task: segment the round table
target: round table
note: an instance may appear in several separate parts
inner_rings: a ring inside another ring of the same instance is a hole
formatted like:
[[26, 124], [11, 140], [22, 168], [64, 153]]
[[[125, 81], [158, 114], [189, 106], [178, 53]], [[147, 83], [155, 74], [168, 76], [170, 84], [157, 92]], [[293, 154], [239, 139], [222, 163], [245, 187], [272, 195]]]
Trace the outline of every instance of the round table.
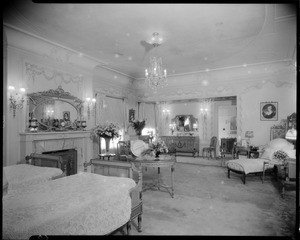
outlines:
[[[130, 161], [133, 162], [142, 172], [142, 167], [154, 167], [158, 169], [158, 173], [157, 182], [153, 181], [151, 184], [147, 184], [143, 183], [143, 191], [145, 191], [154, 187], [158, 189], [159, 191], [162, 188], [166, 189], [170, 194], [173, 199], [174, 195], [174, 185], [173, 187], [174, 181], [174, 172], [175, 168], [174, 167], [176, 160], [176, 159], [175, 155], [160, 155], [160, 157], [158, 158], [147, 156], [142, 156]], [[160, 180], [160, 168], [162, 167], [169, 167], [171, 170], [171, 185], [169, 186], [161, 183]]]

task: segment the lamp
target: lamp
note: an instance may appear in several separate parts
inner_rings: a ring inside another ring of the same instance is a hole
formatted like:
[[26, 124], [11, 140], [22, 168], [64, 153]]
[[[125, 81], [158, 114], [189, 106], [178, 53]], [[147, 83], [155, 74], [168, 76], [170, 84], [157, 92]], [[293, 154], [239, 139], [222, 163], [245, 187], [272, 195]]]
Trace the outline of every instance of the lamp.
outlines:
[[250, 144], [250, 138], [253, 138], [254, 136], [254, 135], [253, 131], [246, 131], [245, 134], [245, 138], [247, 138], [247, 145], [249, 148]]
[[198, 124], [197, 123], [193, 123], [193, 128], [196, 132], [198, 128]]
[[[145, 69], [145, 82], [148, 83], [149, 87], [153, 89], [156, 93], [158, 88], [163, 87], [167, 85], [167, 70], [162, 68], [162, 58], [160, 57], [150, 57], [150, 67], [147, 69]], [[155, 32], [150, 42], [154, 47], [158, 47], [161, 43], [163, 39], [159, 37], [157, 32]]]
[[285, 136], [286, 139], [291, 141], [293, 141], [291, 142], [296, 141], [297, 135], [297, 131], [293, 126], [292, 128], [288, 130]]
[[171, 123], [169, 125], [169, 129], [171, 130], [172, 136], [175, 130], [176, 126], [176, 124], [175, 123]]
[[92, 110], [94, 113], [96, 100], [97, 99], [88, 97], [86, 98], [87, 110], [88, 119], [90, 119], [90, 108], [92, 108]]
[[14, 110], [13, 111], [13, 117], [15, 117], [16, 113], [16, 109], [21, 109], [23, 108], [23, 104], [25, 100], [24, 96], [25, 90], [26, 92], [25, 88], [21, 88], [20, 87], [19, 92], [15, 92], [15, 88], [14, 86], [10, 86], [9, 85], [8, 90], [10, 94], [10, 99], [9, 97], [10, 103], [10, 109]]

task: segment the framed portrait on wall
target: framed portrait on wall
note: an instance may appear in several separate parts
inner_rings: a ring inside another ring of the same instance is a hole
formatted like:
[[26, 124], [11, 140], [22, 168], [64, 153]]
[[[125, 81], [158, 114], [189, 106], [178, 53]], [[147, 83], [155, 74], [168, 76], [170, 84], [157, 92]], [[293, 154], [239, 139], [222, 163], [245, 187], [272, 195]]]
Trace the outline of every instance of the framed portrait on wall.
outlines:
[[277, 121], [278, 119], [278, 102], [261, 102], [260, 105], [260, 120], [265, 121]]
[[66, 121], [70, 121], [70, 111], [64, 111], [63, 114], [63, 120]]
[[135, 110], [133, 109], [129, 109], [129, 122], [136, 120], [135, 119]]

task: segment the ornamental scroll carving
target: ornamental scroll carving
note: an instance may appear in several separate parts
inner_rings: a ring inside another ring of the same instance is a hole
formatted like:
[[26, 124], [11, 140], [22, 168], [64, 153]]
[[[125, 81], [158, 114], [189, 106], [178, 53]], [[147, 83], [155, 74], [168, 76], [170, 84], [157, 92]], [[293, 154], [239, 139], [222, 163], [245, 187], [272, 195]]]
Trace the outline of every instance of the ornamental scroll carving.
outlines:
[[32, 81], [33, 85], [34, 84], [37, 77], [41, 77], [49, 81], [60, 80], [60, 82], [63, 82], [67, 84], [71, 82], [75, 84], [79, 84], [82, 85], [83, 83], [83, 79], [82, 75], [74, 75], [55, 70], [29, 63], [25, 62], [25, 71], [27, 78], [28, 81]]

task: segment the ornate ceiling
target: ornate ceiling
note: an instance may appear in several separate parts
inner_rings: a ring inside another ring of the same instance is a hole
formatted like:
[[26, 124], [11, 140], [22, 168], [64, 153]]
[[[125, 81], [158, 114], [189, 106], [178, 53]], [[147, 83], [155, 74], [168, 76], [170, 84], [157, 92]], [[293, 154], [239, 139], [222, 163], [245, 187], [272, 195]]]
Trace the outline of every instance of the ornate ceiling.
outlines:
[[[167, 70], [169, 76], [191, 74], [229, 68], [284, 62], [295, 62], [296, 36], [296, 5], [278, 4], [37, 4], [27, 0], [13, 3], [3, 11], [3, 20], [4, 24], [18, 28], [28, 33], [44, 38], [61, 46], [74, 50], [78, 55], [98, 61], [100, 66], [117, 72], [135, 79], [142, 79], [144, 75], [144, 70], [149, 64], [149, 56], [154, 55], [163, 57], [163, 65]], [[162, 45], [155, 49], [146, 43], [151, 37], [154, 32], [158, 32], [163, 39]]]

